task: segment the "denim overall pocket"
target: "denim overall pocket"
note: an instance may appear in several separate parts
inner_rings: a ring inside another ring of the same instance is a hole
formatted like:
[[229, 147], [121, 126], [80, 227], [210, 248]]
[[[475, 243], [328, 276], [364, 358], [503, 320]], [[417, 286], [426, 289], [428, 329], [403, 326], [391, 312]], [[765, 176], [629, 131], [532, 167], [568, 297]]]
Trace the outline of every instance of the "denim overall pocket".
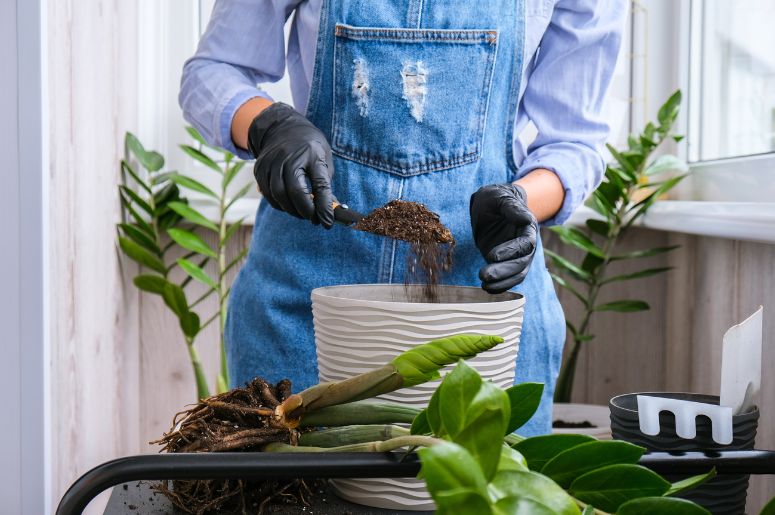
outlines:
[[497, 30], [471, 30], [384, 28], [361, 28], [338, 24], [335, 32], [333, 125], [332, 130], [332, 151], [341, 157], [401, 176], [409, 176], [451, 168], [477, 161], [481, 155], [489, 94], [497, 47]]

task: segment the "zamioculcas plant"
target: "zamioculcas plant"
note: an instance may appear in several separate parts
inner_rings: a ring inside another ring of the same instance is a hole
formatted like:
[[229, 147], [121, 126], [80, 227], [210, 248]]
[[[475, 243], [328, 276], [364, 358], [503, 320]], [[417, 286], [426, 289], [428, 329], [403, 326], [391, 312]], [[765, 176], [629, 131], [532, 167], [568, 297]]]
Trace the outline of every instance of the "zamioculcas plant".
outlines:
[[546, 250], [557, 273], [552, 274], [556, 283], [569, 292], [582, 303], [583, 309], [580, 322], [566, 322], [572, 342], [571, 349], [561, 369], [555, 392], [555, 402], [570, 402], [578, 356], [583, 343], [591, 341], [594, 337], [590, 332], [590, 324], [595, 313], [603, 311], [632, 312], [648, 310], [650, 306], [642, 300], [628, 299], [603, 303], [597, 302], [601, 291], [608, 284], [648, 277], [668, 271], [670, 267], [647, 268], [634, 272], [614, 276], [608, 275], [608, 264], [658, 255], [674, 250], [677, 246], [659, 247], [621, 254], [617, 253], [617, 246], [630, 227], [648, 212], [653, 203], [679, 183], [687, 175], [683, 173], [667, 178], [659, 177], [667, 171], [686, 171], [686, 164], [674, 156], [665, 154], [653, 160], [653, 154], [663, 142], [669, 139], [680, 141], [682, 136], [672, 135], [671, 131], [677, 117], [681, 100], [681, 91], [676, 91], [658, 111], [658, 124], [648, 123], [642, 133], [628, 137], [628, 148], [620, 152], [611, 146], [606, 146], [616, 161], [607, 166], [604, 180], [591, 196], [587, 204], [599, 215], [586, 220], [586, 228], [582, 229], [567, 225], [550, 228], [565, 243], [585, 252], [581, 263], [574, 263], [554, 252]]
[[[501, 338], [461, 335], [431, 342], [400, 355], [380, 369], [337, 383], [325, 383], [292, 395], [287, 380], [273, 387], [259, 379], [247, 386], [204, 400], [189, 410], [159, 442], [169, 452], [261, 451], [266, 452], [382, 452], [400, 449], [417, 449], [422, 465], [420, 473], [441, 514], [518, 515], [618, 513], [624, 515], [653, 513], [708, 514], [706, 510], [688, 501], [671, 497], [714, 476], [714, 471], [673, 484], [637, 463], [645, 449], [625, 442], [599, 441], [583, 435], [553, 435], [524, 439], [511, 433], [531, 418], [540, 401], [542, 385], [529, 383], [502, 390], [483, 378], [461, 360], [500, 344]], [[264, 505], [277, 491], [288, 496], [290, 484], [253, 485], [263, 498], [250, 497], [243, 481], [175, 481], [172, 490], [166, 483], [157, 487], [178, 507], [195, 514], [244, 505], [246, 496]], [[457, 365], [442, 381], [425, 410], [420, 411], [391, 404], [358, 401], [436, 378], [441, 367], [457, 361]], [[411, 430], [394, 424], [411, 422]]]
[[[216, 379], [217, 392], [226, 392], [228, 385], [224, 341], [224, 327], [229, 289], [226, 280], [226, 273], [241, 261], [248, 249], [244, 249], [233, 260], [226, 261], [226, 246], [242, 223], [226, 224], [227, 214], [235, 201], [247, 194], [248, 186], [231, 195], [229, 186], [245, 163], [227, 151], [208, 146], [222, 156], [217, 162], [196, 147], [181, 145], [182, 150], [220, 176], [220, 189], [216, 192], [187, 175], [175, 172], [162, 172], [164, 158], [158, 152], [146, 150], [133, 134], [127, 133], [125, 138], [126, 156], [121, 163], [123, 183], [119, 186], [120, 198], [128, 219], [118, 225], [118, 243], [123, 253], [142, 267], [140, 274], [133, 279], [134, 284], [143, 291], [161, 296], [168, 307], [176, 316], [188, 350], [196, 381], [198, 399], [209, 397], [210, 389], [194, 342], [207, 326], [217, 321], [219, 328], [221, 356], [220, 370]], [[209, 196], [217, 206], [217, 219], [211, 220], [191, 206], [181, 193], [180, 187]], [[195, 308], [212, 295], [217, 298], [217, 311], [203, 319]], [[192, 301], [188, 287], [194, 279], [207, 289]], [[204, 231], [214, 235], [216, 244], [211, 246], [199, 235]], [[205, 142], [193, 128], [187, 128], [189, 134], [204, 147]], [[211, 277], [204, 269], [210, 261], [215, 261], [215, 276]]]

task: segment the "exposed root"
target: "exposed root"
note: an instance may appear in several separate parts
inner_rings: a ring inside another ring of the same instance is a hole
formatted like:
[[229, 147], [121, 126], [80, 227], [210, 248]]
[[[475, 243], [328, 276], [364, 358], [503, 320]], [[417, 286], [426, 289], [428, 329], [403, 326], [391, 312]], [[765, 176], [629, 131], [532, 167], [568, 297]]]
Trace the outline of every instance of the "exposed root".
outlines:
[[[243, 388], [239, 388], [205, 399], [174, 416], [171, 429], [159, 439], [151, 443], [162, 445], [161, 453], [258, 451], [268, 443], [279, 442], [298, 445], [298, 432], [281, 424], [276, 420], [274, 408], [291, 395], [291, 382], [285, 379], [274, 386], [257, 377]], [[282, 481], [248, 482], [240, 480], [178, 480], [163, 482], [154, 486], [155, 490], [163, 494], [179, 509], [186, 513], [201, 515], [223, 511], [261, 513], [268, 505], [278, 502], [309, 506], [303, 492], [311, 493], [308, 486], [301, 480]]]

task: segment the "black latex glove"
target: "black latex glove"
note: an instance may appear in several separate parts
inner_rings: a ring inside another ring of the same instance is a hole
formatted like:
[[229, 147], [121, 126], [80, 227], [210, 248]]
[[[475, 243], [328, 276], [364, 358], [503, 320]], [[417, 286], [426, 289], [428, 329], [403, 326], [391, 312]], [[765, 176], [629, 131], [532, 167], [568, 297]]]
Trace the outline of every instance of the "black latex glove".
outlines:
[[534, 216], [527, 206], [527, 197], [523, 188], [514, 184], [496, 184], [482, 187], [470, 197], [470, 214], [474, 240], [478, 248], [488, 264], [481, 268], [479, 274], [483, 289], [490, 293], [498, 293], [503, 292], [522, 282], [527, 274], [536, 249], [538, 225]]
[[307, 219], [314, 223], [329, 228], [335, 223], [332, 203], [334, 199], [331, 189], [331, 180], [334, 172], [331, 149], [323, 133], [306, 118], [291, 107], [282, 103], [275, 103], [262, 111], [251, 123], [248, 134], [248, 147], [255, 158], [254, 175], [261, 193], [271, 206], [299, 218]]

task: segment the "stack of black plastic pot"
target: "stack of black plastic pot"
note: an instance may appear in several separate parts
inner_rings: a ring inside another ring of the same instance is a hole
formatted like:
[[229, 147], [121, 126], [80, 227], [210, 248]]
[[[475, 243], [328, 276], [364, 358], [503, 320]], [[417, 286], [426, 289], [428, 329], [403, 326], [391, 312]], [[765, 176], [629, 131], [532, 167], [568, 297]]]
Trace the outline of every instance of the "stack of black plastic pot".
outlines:
[[[719, 405], [719, 396], [681, 393], [661, 393], [634, 393], [614, 397], [609, 404], [611, 412], [611, 428], [613, 438], [630, 442], [644, 447], [651, 451], [675, 452], [688, 451], [728, 451], [753, 449], [759, 417], [758, 408], [754, 407], [747, 413], [733, 416], [733, 442], [728, 445], [721, 445], [715, 442], [711, 435], [711, 421], [705, 416], [697, 417], [696, 424], [697, 435], [695, 439], [684, 439], [676, 435], [675, 418], [672, 413], [664, 411], [659, 414], [660, 433], [655, 436], [646, 435], [640, 431], [638, 412], [637, 396], [642, 395], [684, 400]], [[715, 515], [745, 513], [745, 507], [749, 475], [719, 475], [699, 487], [677, 496], [697, 502]], [[667, 479], [673, 481], [683, 479], [687, 476], [668, 476]]]

